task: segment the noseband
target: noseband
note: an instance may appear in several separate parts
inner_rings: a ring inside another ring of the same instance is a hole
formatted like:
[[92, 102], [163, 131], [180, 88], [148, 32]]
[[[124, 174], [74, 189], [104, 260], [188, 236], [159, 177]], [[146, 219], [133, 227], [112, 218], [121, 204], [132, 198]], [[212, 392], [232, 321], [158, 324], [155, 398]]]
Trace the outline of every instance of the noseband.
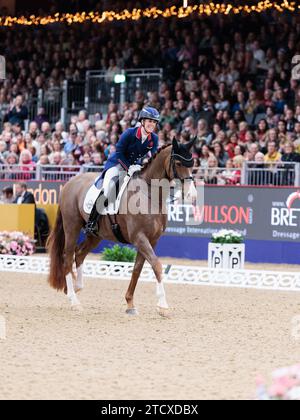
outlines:
[[174, 176], [173, 180], [174, 179], [179, 179], [182, 185], [183, 185], [184, 181], [186, 180], [190, 180], [194, 182], [194, 177], [192, 176], [181, 178], [178, 174], [175, 163], [176, 162], [176, 158], [183, 163], [183, 166], [188, 167], [192, 167], [191, 163], [193, 163], [192, 158], [188, 159], [184, 158], [184, 157], [173, 152], [172, 152], [170, 160], [169, 170], [169, 174], [166, 173], [167, 177], [167, 178], [170, 182], [172, 180], [171, 175], [171, 168], [172, 168]]

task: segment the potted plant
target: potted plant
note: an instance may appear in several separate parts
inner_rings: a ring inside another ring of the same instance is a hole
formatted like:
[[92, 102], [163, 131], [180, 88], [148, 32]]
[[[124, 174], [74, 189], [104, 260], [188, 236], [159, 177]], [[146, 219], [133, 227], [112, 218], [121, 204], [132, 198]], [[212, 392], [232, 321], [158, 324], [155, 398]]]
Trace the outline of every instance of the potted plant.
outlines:
[[115, 245], [111, 248], [104, 248], [102, 255], [102, 260], [106, 261], [127, 262], [134, 262], [137, 254], [135, 250], [131, 248], [126, 246]]
[[244, 238], [242, 234], [237, 231], [224, 229], [213, 234], [211, 241], [208, 248], [208, 264], [210, 268], [242, 269], [244, 268], [245, 255], [245, 251]]

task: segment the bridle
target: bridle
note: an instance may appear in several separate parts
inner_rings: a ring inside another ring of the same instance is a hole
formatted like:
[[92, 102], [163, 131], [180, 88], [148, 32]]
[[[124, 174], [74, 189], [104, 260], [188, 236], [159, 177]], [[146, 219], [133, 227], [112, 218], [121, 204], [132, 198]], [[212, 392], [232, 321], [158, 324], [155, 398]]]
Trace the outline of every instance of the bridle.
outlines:
[[[166, 178], [170, 181], [172, 181], [174, 179], [179, 179], [182, 184], [183, 184], [185, 180], [190, 180], [194, 182], [194, 178], [193, 176], [185, 177], [183, 178], [179, 176], [177, 171], [175, 161], [176, 163], [176, 158], [180, 161], [186, 161], [184, 162], [189, 163], [193, 160], [191, 159], [187, 159], [182, 156], [172, 152], [171, 155], [169, 167], [169, 175], [166, 170]], [[171, 176], [171, 168], [173, 171], [174, 176], [172, 179]]]
[[[177, 171], [175, 161], [176, 163], [176, 159], [182, 162], [183, 161], [190, 164], [192, 162], [192, 158], [188, 159], [187, 159], [182, 156], [177, 154], [172, 151], [170, 159], [169, 170], [169, 175], [166, 170], [166, 177], [169, 181], [170, 182], [174, 179], [179, 179], [181, 183], [181, 198], [184, 199], [184, 183], [186, 180], [191, 181], [195, 184], [194, 178], [193, 176], [185, 177], [183, 178], [179, 176]], [[171, 168], [173, 171], [174, 178], [171, 178]]]
[[[182, 162], [186, 162], [186, 167], [192, 167], [191, 163], [193, 162], [192, 158], [187, 159], [183, 157], [183, 156], [176, 153], [172, 150], [170, 158], [170, 161], [168, 171], [165, 168], [165, 178], [170, 182], [175, 179], [178, 179], [181, 183], [181, 189], [182, 199], [184, 199], [184, 181], [192, 181], [195, 186], [195, 181], [193, 176], [185, 177], [184, 178], [180, 177], [177, 171], [176, 166], [176, 160], [180, 161], [182, 164]], [[150, 187], [152, 183], [146, 180], [146, 182]], [[173, 177], [171, 177], [171, 170], [173, 170]]]

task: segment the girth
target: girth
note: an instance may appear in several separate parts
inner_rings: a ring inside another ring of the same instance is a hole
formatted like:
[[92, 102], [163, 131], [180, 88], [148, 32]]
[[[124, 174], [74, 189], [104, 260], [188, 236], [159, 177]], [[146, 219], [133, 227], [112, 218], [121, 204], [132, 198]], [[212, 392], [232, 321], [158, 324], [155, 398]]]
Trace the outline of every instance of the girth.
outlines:
[[[111, 228], [114, 235], [118, 241], [118, 242], [126, 244], [128, 244], [130, 243], [126, 241], [122, 233], [120, 226], [117, 222], [117, 215], [110, 215], [108, 214], [109, 219], [111, 224]], [[113, 219], [114, 217], [114, 221]]]

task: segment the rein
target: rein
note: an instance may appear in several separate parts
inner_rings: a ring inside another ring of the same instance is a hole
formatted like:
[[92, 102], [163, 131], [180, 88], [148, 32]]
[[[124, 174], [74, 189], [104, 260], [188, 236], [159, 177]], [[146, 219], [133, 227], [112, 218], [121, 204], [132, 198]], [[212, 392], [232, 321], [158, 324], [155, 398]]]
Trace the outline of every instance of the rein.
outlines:
[[[180, 177], [176, 169], [176, 165], [175, 163], [176, 159], [182, 162], [185, 162], [186, 164], [183, 163], [184, 166], [189, 167], [192, 162], [192, 158], [187, 159], [180, 155], [173, 152], [172, 150], [171, 155], [170, 162], [168, 172], [166, 169], [165, 172], [165, 178], [170, 182], [174, 179], [178, 179], [181, 183], [181, 188], [182, 198], [184, 198], [184, 181], [186, 180], [194, 182], [194, 178], [193, 176], [185, 177], [184, 178]], [[178, 201], [177, 200], [173, 194], [171, 197], [172, 202]], [[151, 182], [146, 179], [145, 180], [146, 182], [149, 187], [151, 187]], [[173, 177], [171, 177], [171, 170], [173, 170]], [[147, 198], [151, 198], [149, 194]]]

